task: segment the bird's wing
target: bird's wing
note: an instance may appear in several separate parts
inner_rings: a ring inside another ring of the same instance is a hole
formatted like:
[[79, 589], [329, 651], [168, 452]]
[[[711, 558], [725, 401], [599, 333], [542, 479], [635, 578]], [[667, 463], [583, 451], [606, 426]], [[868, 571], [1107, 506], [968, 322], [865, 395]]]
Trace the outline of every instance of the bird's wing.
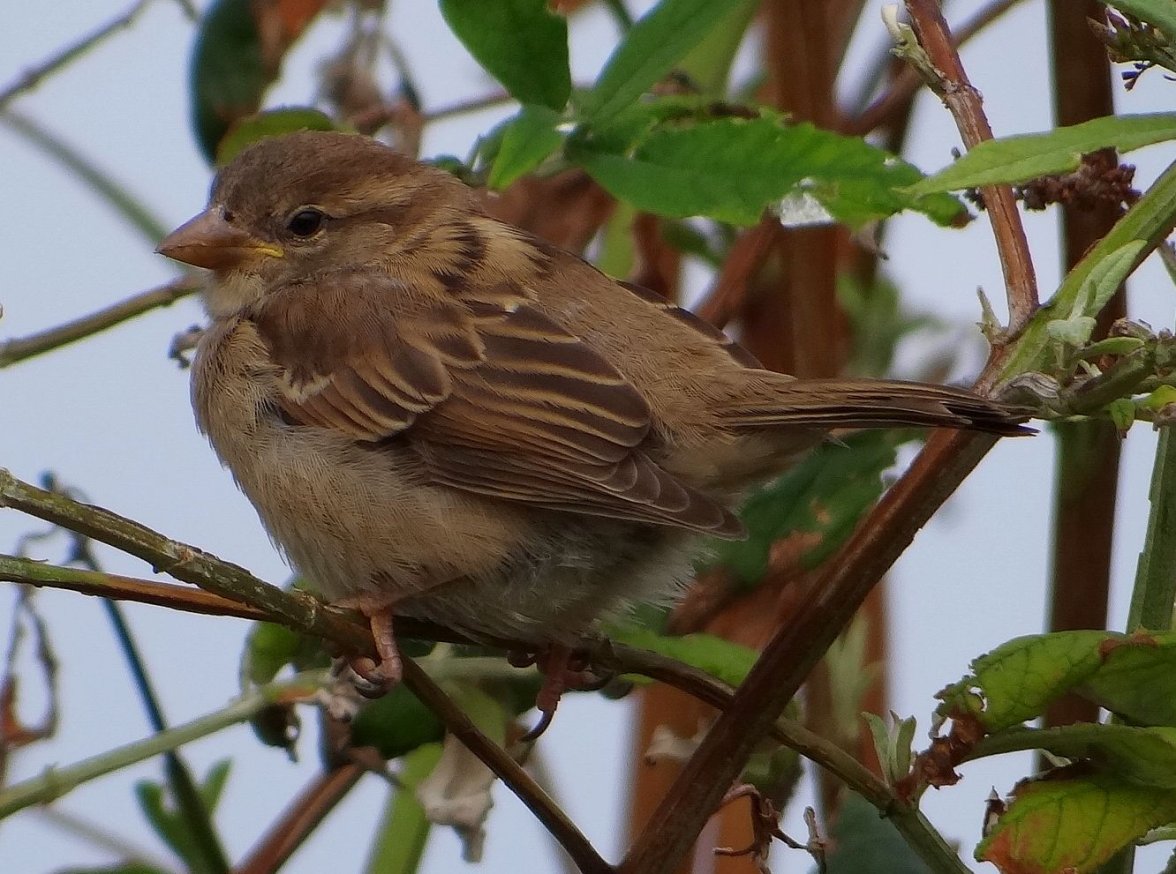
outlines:
[[641, 450], [651, 425], [649, 407], [634, 387], [600, 353], [538, 311], [519, 290], [505, 284], [466, 293], [463, 297], [422, 295], [387, 274], [367, 270], [324, 275], [269, 296], [252, 318], [279, 371], [279, 402], [285, 415], [295, 423], [333, 429], [370, 444], [401, 436], [421, 457], [431, 481], [465, 491], [556, 509], [675, 526], [733, 538], [742, 534], [741, 522], [721, 505], [674, 478]]

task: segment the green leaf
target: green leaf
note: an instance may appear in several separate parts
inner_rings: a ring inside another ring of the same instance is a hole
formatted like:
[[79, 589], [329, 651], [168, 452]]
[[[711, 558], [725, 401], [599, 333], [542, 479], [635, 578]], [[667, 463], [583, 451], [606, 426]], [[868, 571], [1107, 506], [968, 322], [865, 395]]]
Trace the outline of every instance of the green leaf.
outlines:
[[1176, 387], [1165, 385], [1161, 385], [1139, 402], [1144, 409], [1159, 410], [1166, 406], [1176, 403]]
[[568, 61], [566, 20], [549, 11], [546, 0], [440, 0], [441, 12], [452, 30], [479, 63], [506, 87], [510, 94], [524, 104], [537, 104], [559, 111], [566, 105], [571, 89]]
[[415, 874], [419, 869], [431, 826], [422, 806], [416, 798], [415, 789], [433, 770], [441, 756], [442, 746], [438, 743], [428, 743], [404, 755], [402, 766], [397, 775], [400, 788], [390, 789], [388, 799], [365, 869], [370, 874]]
[[1176, 138], [1176, 113], [1157, 113], [1121, 117], [1109, 116], [1076, 125], [1063, 127], [1047, 132], [1002, 138], [981, 143], [944, 170], [911, 186], [909, 190], [911, 194], [928, 194], [1001, 183], [1016, 184], [1043, 176], [1068, 172], [1077, 168], [1083, 155], [1109, 146], [1125, 152], [1159, 142]]
[[1109, 252], [1095, 264], [1084, 278], [1071, 309], [1070, 318], [1081, 317], [1085, 313], [1097, 313], [1101, 310], [1132, 271], [1141, 258], [1146, 245], [1143, 240], [1133, 240]]
[[214, 813], [222, 794], [231, 770], [232, 762], [228, 759], [222, 759], [212, 765], [208, 773], [199, 788], [199, 793], [205, 807], [210, 815]]
[[887, 874], [925, 874], [930, 870], [887, 818], [880, 816], [875, 808], [854, 792], [846, 792], [838, 814], [834, 821], [829, 835], [831, 848], [826, 859], [825, 874], [878, 874], [883, 871]]
[[663, 125], [643, 135], [629, 148], [612, 131], [606, 136], [590, 130], [568, 141], [568, 158], [582, 166], [611, 193], [642, 210], [672, 217], [704, 215], [736, 224], [754, 224], [766, 209], [787, 197], [811, 197], [838, 219], [855, 226], [909, 208], [921, 210], [938, 222], [952, 222], [963, 210], [954, 199], [943, 195], [926, 198], [911, 197], [899, 191], [921, 176], [915, 168], [856, 138], [843, 136], [805, 124], [787, 126], [772, 117], [753, 119], [718, 118], [691, 125]]
[[179, 816], [166, 806], [164, 788], [161, 784], [150, 781], [140, 781], [135, 785], [134, 790], [142, 812], [158, 836], [185, 862], [191, 863], [199, 858], [196, 844], [193, 837]]
[[263, 138], [305, 130], [322, 131], [335, 131], [340, 129], [327, 115], [315, 109], [307, 107], [287, 107], [258, 113], [238, 120], [222, 138], [216, 150], [216, 167], [223, 167], [247, 146]]
[[1063, 319], [1052, 320], [1046, 324], [1047, 334], [1054, 340], [1066, 346], [1077, 348], [1082, 347], [1090, 337], [1097, 323], [1093, 317], [1087, 316], [1075, 316], [1069, 319]]
[[503, 189], [522, 176], [532, 171], [560, 148], [564, 138], [556, 128], [560, 121], [560, 114], [544, 106], [528, 105], [523, 107], [518, 114], [501, 125], [501, 136], [488, 178], [488, 186], [495, 189]]
[[[154, 830], [183, 861], [195, 872], [209, 870], [201, 844], [201, 838], [196, 834], [182, 812], [175, 809], [170, 801], [163, 785], [145, 780], [136, 784], [134, 790], [142, 812]], [[199, 794], [210, 817], [219, 800], [230, 771], [231, 762], [223, 760], [213, 764], [199, 789]]]
[[913, 758], [913, 749], [912, 745], [917, 725], [914, 717], [901, 719], [891, 711], [891, 723], [887, 724], [879, 715], [864, 711], [861, 715], [865, 721], [870, 732], [875, 752], [881, 765], [883, 774], [888, 783], [894, 784], [908, 776]]
[[1131, 844], [1152, 829], [1176, 820], [1176, 791], [1141, 786], [1106, 775], [1062, 777], [1055, 772], [1045, 779], [1020, 783], [1014, 799], [976, 849], [976, 859], [995, 863], [1000, 870], [1028, 874], [1051, 874], [1061, 871], [1083, 874], [1094, 870], [1120, 849]]
[[1120, 398], [1107, 405], [1107, 413], [1112, 423], [1119, 432], [1126, 432], [1134, 424], [1136, 411], [1134, 404], [1130, 399]]
[[1095, 724], [1081, 723], [1036, 731], [1038, 748], [1072, 760], [1085, 760], [1088, 765], [1113, 775], [1117, 778], [1138, 785], [1176, 790], [1176, 727], [1141, 727], [1118, 724]]
[[726, 0], [727, 10], [726, 17], [716, 22], [709, 31], [681, 60], [678, 66], [689, 77], [692, 84], [698, 87], [703, 95], [712, 99], [720, 99], [724, 96], [731, 66], [749, 25], [761, 5], [759, 0]]
[[765, 799], [773, 802], [779, 810], [783, 809], [791, 797], [802, 774], [800, 754], [786, 746], [777, 746], [766, 749], [761, 745], [749, 758], [739, 776], [739, 782], [749, 784], [757, 789]]
[[1169, 632], [1164, 634], [1119, 636], [1103, 644], [1100, 649], [1104, 659], [1098, 671], [1087, 678], [1076, 691], [1126, 720], [1138, 725], [1176, 726], [1176, 633]]
[[366, 705], [356, 716], [352, 724], [352, 742], [358, 746], [374, 746], [383, 758], [391, 760], [400, 757], [424, 744], [440, 740], [444, 733], [443, 725], [405, 686], [399, 685], [383, 696]]
[[198, 143], [207, 159], [213, 162], [221, 139], [235, 119], [255, 113], [274, 74], [263, 65], [260, 40], [253, 15], [251, 0], [216, 0], [201, 17], [190, 69], [190, 92], [192, 119]]
[[[668, 220], [661, 223], [661, 234], [666, 243], [685, 255], [694, 256], [713, 268], [719, 268], [725, 260], [730, 241], [720, 237], [721, 228], [714, 228], [712, 233], [706, 233], [683, 221]], [[605, 269], [611, 275], [625, 275], [614, 273]]]
[[1011, 727], [1041, 714], [1051, 701], [1092, 675], [1100, 665], [1099, 647], [1107, 638], [1108, 632], [1078, 631], [1021, 637], [1008, 642], [973, 661], [970, 674], [937, 694], [943, 703], [936, 710], [940, 716], [952, 718], [965, 714], [978, 717], [989, 732]]
[[[1048, 370], [1052, 365], [1053, 350], [1046, 326], [1057, 312], [1073, 313], [1076, 301], [1089, 301], [1088, 283], [1104, 261], [1126, 251], [1136, 251], [1129, 266], [1132, 270], [1170, 233], [1176, 221], [1176, 164], [1168, 166], [1158, 179], [1099, 242], [1089, 249], [1082, 259], [1065, 277], [1050, 303], [1039, 311], [1011, 348], [998, 380], [1002, 382], [1022, 373]], [[1134, 241], [1144, 242], [1144, 247], [1133, 250], [1124, 249]], [[1083, 315], [1093, 316], [1098, 314], [1087, 310]]]
[[876, 502], [883, 489], [882, 472], [894, 464], [898, 439], [894, 433], [874, 431], [851, 435], [843, 443], [824, 443], [777, 480], [754, 491], [741, 508], [740, 514], [749, 532], [745, 541], [716, 541], [707, 549], [714, 562], [727, 568], [738, 582], [748, 587], [756, 585], [766, 573], [773, 548], [782, 538], [788, 537], [795, 550], [799, 566], [805, 570], [815, 567], [836, 549], [852, 531], [861, 515]]
[[248, 634], [242, 656], [240, 676], [252, 684], [259, 685], [271, 682], [281, 669], [295, 660], [304, 645], [305, 637], [290, 629], [270, 622], [256, 622]]
[[1129, 635], [1099, 631], [1070, 631], [1016, 638], [974, 661], [970, 674], [937, 695], [943, 702], [936, 711], [943, 718], [976, 717], [990, 733], [1014, 726], [1043, 713], [1050, 702], [1069, 691], [1079, 694], [1135, 724], [1176, 726], [1176, 633]]
[[633, 103], [708, 35], [720, 20], [732, 13], [731, 3], [712, 0], [663, 0], [631, 27], [624, 40], [612, 53], [591, 91], [584, 95], [581, 104], [582, 115], [595, 125], [609, 120]]
[[623, 625], [609, 630], [609, 638], [633, 647], [649, 650], [685, 663], [705, 672], [733, 687], [738, 686], [746, 676], [757, 658], [757, 653], [752, 649], [709, 634], [690, 634], [682, 636], [661, 635], [646, 629]]
[[896, 285], [882, 277], [874, 277], [871, 285], [866, 285], [846, 271], [837, 280], [838, 300], [849, 321], [852, 337], [851, 357], [846, 366], [847, 375], [881, 377], [890, 372], [896, 349], [901, 340], [919, 330], [939, 327], [940, 323], [926, 315], [914, 314], [907, 309]]

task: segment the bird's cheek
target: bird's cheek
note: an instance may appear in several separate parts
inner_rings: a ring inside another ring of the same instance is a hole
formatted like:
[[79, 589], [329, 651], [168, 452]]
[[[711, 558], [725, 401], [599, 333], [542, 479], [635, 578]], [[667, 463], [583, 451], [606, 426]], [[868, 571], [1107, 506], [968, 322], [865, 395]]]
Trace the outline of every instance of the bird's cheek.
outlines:
[[218, 319], [231, 317], [259, 300], [264, 294], [266, 283], [259, 275], [238, 270], [215, 271], [204, 291], [204, 304], [211, 318]]

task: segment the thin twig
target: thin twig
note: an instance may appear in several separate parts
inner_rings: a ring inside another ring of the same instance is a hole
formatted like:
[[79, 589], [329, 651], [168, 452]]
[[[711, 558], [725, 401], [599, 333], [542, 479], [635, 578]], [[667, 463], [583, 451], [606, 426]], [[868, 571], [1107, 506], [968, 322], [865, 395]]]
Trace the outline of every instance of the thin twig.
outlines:
[[148, 207], [131, 194], [128, 189], [80, 150], [29, 117], [11, 109], [0, 112], [0, 123], [24, 139], [43, 154], [56, 161], [69, 171], [70, 178], [87, 186], [119, 214], [153, 246], [170, 230]]
[[155, 288], [142, 292], [96, 312], [50, 329], [24, 337], [0, 341], [0, 369], [93, 335], [154, 309], [167, 306], [196, 292], [201, 284], [198, 276], [183, 276]]
[[125, 12], [74, 43], [60, 50], [54, 55], [37, 66], [28, 69], [11, 84], [0, 90], [0, 110], [4, 109], [13, 99], [36, 86], [45, 77], [56, 72], [94, 48], [103, 41], [118, 31], [130, 26], [139, 15], [151, 4], [154, 0], [139, 0]]
[[[375, 655], [371, 632], [339, 611], [331, 610], [309, 596], [283, 591], [249, 574], [245, 569], [220, 560], [196, 548], [165, 537], [144, 526], [99, 507], [80, 504], [64, 496], [32, 486], [0, 468], [0, 506], [13, 508], [85, 535], [150, 562], [157, 569], [222, 597], [240, 601], [264, 613], [268, 620], [334, 642], [352, 653]], [[416, 663], [405, 659], [404, 684], [441, 719], [443, 723], [511, 789], [560, 842], [586, 874], [604, 874], [612, 871], [570, 820], [505, 751], [479, 731], [459, 707], [449, 699]]]
[[422, 119], [424, 123], [434, 122], [455, 116], [462, 115], [487, 109], [512, 102], [515, 98], [506, 92], [496, 92], [490, 94], [457, 102], [453, 104], [422, 113]]
[[[862, 136], [871, 132], [887, 121], [893, 112], [912, 98], [923, 82], [915, 71], [907, 65], [891, 81], [889, 88], [872, 102], [856, 117], [850, 116], [847, 120], [845, 134], [853, 136]], [[952, 33], [952, 45], [958, 49], [1024, 0], [994, 0]], [[864, 79], [871, 89], [882, 76], [885, 68], [893, 59], [887, 50]]]
[[[193, 839], [191, 851], [200, 858], [200, 870], [210, 872], [229, 872], [230, 864], [206, 803], [187, 764], [176, 749], [163, 752], [163, 771], [179, 816], [183, 819]], [[166, 731], [168, 727], [145, 665], [119, 604], [111, 599], [103, 599], [103, 605], [113, 625], [118, 642], [128, 663], [134, 683], [146, 711], [150, 726], [157, 734]], [[92, 566], [91, 570], [100, 572], [98, 568]]]
[[743, 232], [732, 246], [711, 288], [696, 308], [697, 315], [722, 329], [742, 309], [748, 286], [763, 264], [777, 238], [780, 223], [773, 217], [768, 217], [756, 226]]
[[15, 556], [0, 555], [0, 580], [34, 586], [68, 590], [88, 595], [165, 607], [198, 614], [228, 616], [254, 620], [264, 620], [267, 614], [238, 602], [191, 587], [157, 582], [75, 568], [58, 566]]
[[[220, 596], [197, 588], [55, 565], [26, 558], [0, 554], [0, 581], [72, 591], [86, 595], [153, 605], [197, 614], [227, 616], [258, 621], [273, 621], [272, 613], [252, 607], [233, 598]], [[468, 637], [423, 620], [404, 617], [397, 620], [397, 634], [407, 638], [458, 643], [471, 643]], [[287, 623], [292, 629], [333, 641], [342, 646], [355, 646], [356, 639], [362, 639], [366, 624], [357, 614], [345, 614], [316, 602], [321, 610], [338, 616], [351, 627], [344, 637], [332, 637], [330, 631], [314, 631], [308, 626]], [[483, 641], [502, 648], [524, 648], [532, 642], [507, 641]], [[456, 677], [458, 668], [446, 666], [437, 669]], [[290, 594], [299, 601], [309, 597], [298, 593]], [[460, 659], [464, 663], [472, 659]]]
[[254, 576], [242, 567], [221, 560], [196, 548], [168, 538], [144, 526], [102, 508], [82, 504], [19, 480], [6, 470], [0, 468], [0, 507], [9, 507], [95, 539], [150, 563], [156, 570], [225, 598], [242, 602], [261, 611], [267, 618], [308, 634], [332, 640], [358, 655], [372, 649], [370, 634], [340, 611], [332, 610], [309, 596], [295, 592], [287, 593]]
[[33, 805], [49, 803], [77, 786], [151, 758], [250, 719], [262, 709], [274, 703], [309, 696], [326, 681], [326, 671], [316, 671], [253, 689], [226, 707], [181, 725], [67, 766], [47, 769], [35, 777], [0, 789], [0, 819]]
[[447, 730], [456, 737], [505, 783], [557, 840], [573, 859], [583, 874], [611, 874], [614, 870], [596, 851], [576, 826], [537, 783], [500, 747], [480, 732], [469, 718], [414, 661], [406, 659], [404, 666], [404, 683], [445, 725]]
[[[965, 145], [970, 148], [993, 138], [993, 133], [982, 107], [982, 96], [971, 84], [963, 67], [937, 0], [906, 0], [906, 5], [922, 47], [942, 79], [933, 85], [940, 91], [944, 103], [952, 115]], [[1010, 319], [1005, 342], [1019, 335], [1039, 307], [1036, 277], [1027, 240], [1012, 190], [1009, 186], [985, 186], [980, 191], [990, 216], [1005, 282]]]
[[[163, 772], [179, 815], [189, 828], [193, 840], [191, 850], [202, 872], [229, 872], [229, 862], [207, 806], [186, 763], [176, 749], [163, 753]], [[133, 683], [143, 704], [150, 727], [157, 733], [165, 731], [168, 727], [159, 699], [120, 603], [114, 599], [102, 598], [102, 605], [112, 625], [117, 642], [128, 664]], [[67, 533], [72, 539], [68, 560], [92, 573], [103, 574], [102, 568], [93, 553], [92, 544], [88, 538], [52, 527], [49, 532]], [[48, 487], [58, 493], [71, 498], [83, 499], [76, 490], [50, 483]]]
[[[900, 800], [886, 784], [846, 752], [792, 720], [780, 718], [772, 727], [770, 734], [778, 742], [802, 754], [834, 774], [891, 820], [915, 848], [935, 870], [949, 870], [953, 852], [915, 808]], [[202, 592], [171, 585], [50, 565], [30, 560], [0, 556], [0, 579], [160, 605], [190, 612], [265, 618], [263, 613]], [[667, 683], [720, 710], [729, 709], [734, 693], [729, 687], [704, 672], [656, 653], [610, 642], [591, 654], [593, 665], [613, 672], [638, 674]], [[405, 630], [429, 639], [437, 639], [439, 629], [409, 627]], [[256, 849], [250, 857], [271, 858], [272, 850]], [[424, 660], [431, 672], [438, 667]], [[460, 659], [463, 664], [474, 660]]]

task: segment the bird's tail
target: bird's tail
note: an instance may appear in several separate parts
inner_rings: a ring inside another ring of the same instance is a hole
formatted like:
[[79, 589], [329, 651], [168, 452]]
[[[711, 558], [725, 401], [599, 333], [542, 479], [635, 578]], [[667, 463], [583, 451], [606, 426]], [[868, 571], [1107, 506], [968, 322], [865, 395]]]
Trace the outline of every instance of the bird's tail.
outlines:
[[921, 426], [975, 430], [1004, 435], [1029, 434], [1033, 430], [1020, 425], [1027, 417], [1024, 412], [1009, 408], [964, 389], [925, 383], [889, 380], [841, 379], [799, 379], [764, 373], [763, 390], [742, 398], [722, 415], [730, 427], [769, 427], [779, 425], [813, 426], [827, 429], [863, 427]]

